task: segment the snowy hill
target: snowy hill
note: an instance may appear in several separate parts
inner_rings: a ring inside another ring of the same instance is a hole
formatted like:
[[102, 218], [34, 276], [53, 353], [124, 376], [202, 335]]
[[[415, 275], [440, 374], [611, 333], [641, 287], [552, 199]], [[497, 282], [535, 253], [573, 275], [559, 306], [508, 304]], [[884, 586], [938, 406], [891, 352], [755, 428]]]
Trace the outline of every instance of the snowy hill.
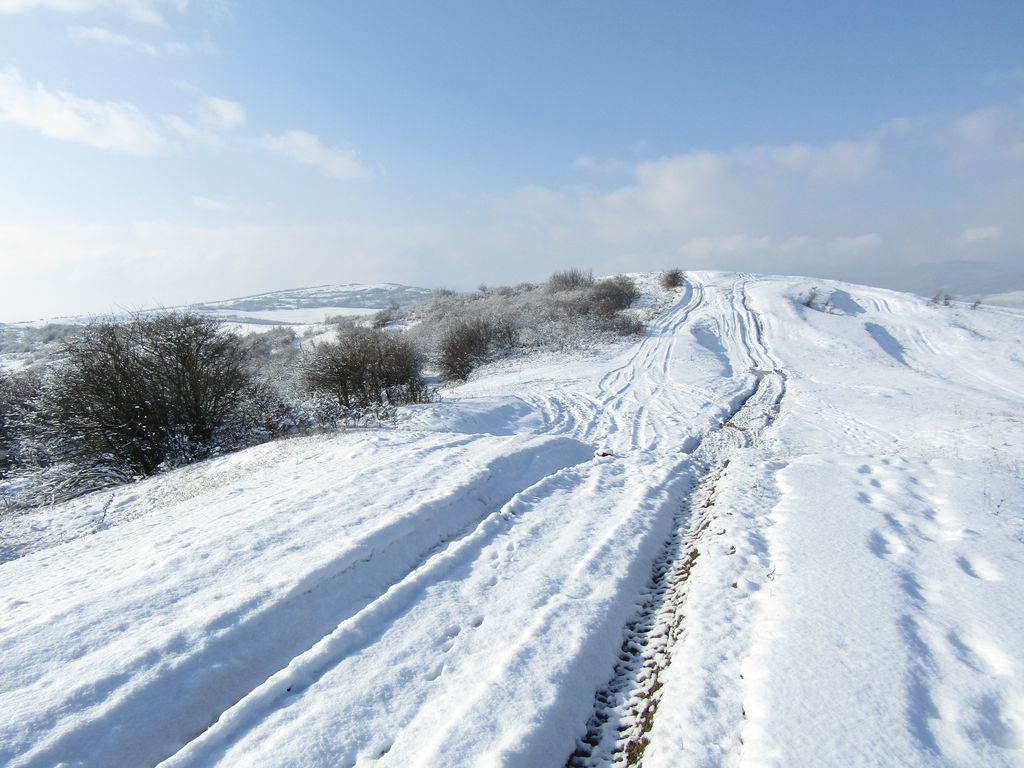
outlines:
[[278, 291], [235, 299], [189, 305], [183, 309], [215, 316], [227, 321], [249, 325], [269, 324], [278, 325], [298, 325], [322, 322], [328, 316], [369, 314], [394, 304], [405, 305], [423, 300], [432, 293], [429, 289], [387, 283], [370, 285], [359, 284], [331, 285]]
[[908, 294], [818, 280], [695, 272], [639, 342], [599, 354], [493, 366], [435, 403], [409, 407], [388, 427], [272, 443], [43, 511], [30, 522], [41, 531], [65, 519], [89, 522], [61, 544], [0, 564], [0, 765], [599, 766], [773, 765], [1011, 766], [1024, 764], [1024, 616], [1019, 595], [1024, 582], [1024, 311], [996, 307], [940, 306]]
[[[142, 310], [142, 315], [167, 309], [191, 312], [212, 316], [224, 321], [226, 328], [240, 333], [263, 332], [275, 327], [289, 327], [297, 333], [315, 335], [329, 317], [370, 315], [394, 304], [401, 306], [415, 303], [430, 296], [432, 290], [390, 283], [377, 284], [343, 284], [284, 290], [238, 298], [166, 308]], [[81, 315], [10, 324], [0, 323], [0, 369], [16, 370], [51, 357], [59, 348], [64, 339], [80, 326], [94, 320], [93, 316]], [[127, 312], [113, 319], [128, 319]], [[63, 332], [53, 332], [63, 325]]]
[[[319, 323], [329, 316], [349, 314], [370, 314], [393, 304], [402, 306], [423, 300], [431, 294], [432, 290], [391, 283], [375, 284], [341, 284], [283, 290], [243, 297], [164, 308], [144, 309], [142, 313], [162, 311], [166, 309], [187, 311], [207, 314], [244, 325], [301, 325]], [[24, 323], [4, 324], [0, 322], [0, 327], [40, 326], [49, 323], [81, 324], [89, 321], [92, 317], [83, 315], [47, 319]]]

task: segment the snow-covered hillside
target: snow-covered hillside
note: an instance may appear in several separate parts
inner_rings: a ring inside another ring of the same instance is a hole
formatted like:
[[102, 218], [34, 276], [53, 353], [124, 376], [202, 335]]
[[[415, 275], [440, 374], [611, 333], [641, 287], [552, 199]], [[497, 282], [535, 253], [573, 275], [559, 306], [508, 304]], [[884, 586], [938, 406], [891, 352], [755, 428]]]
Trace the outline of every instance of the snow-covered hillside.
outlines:
[[300, 325], [320, 323], [330, 316], [370, 314], [393, 305], [406, 305], [421, 301], [430, 295], [431, 290], [390, 283], [380, 284], [360, 284], [330, 285], [278, 291], [235, 299], [191, 305], [186, 310], [214, 316], [226, 321], [244, 326], [257, 325]]
[[[283, 290], [240, 298], [166, 308], [170, 310], [201, 314], [221, 320], [225, 329], [242, 334], [261, 333], [274, 328], [285, 328], [307, 338], [315, 338], [332, 332], [325, 323], [329, 318], [369, 316], [393, 305], [404, 306], [424, 300], [431, 295], [432, 290], [391, 283], [376, 284], [345, 284]], [[44, 363], [58, 354], [63, 342], [80, 326], [94, 320], [95, 316], [79, 315], [10, 324], [0, 323], [0, 371], [7, 369], [15, 371]], [[163, 312], [164, 308], [140, 310], [142, 315]], [[128, 320], [130, 313], [123, 313], [110, 316], [117, 320]]]
[[411, 407], [390, 427], [272, 443], [52, 509], [50, 515], [94, 519], [97, 532], [0, 564], [0, 765], [580, 766], [634, 764], [652, 766], [1024, 766], [1024, 477], [1024, 311], [993, 307], [939, 306], [906, 294], [825, 281], [696, 272], [639, 342], [595, 357], [517, 361], [475, 377], [437, 403]]
[[[370, 284], [352, 283], [282, 290], [238, 298], [192, 304], [166, 308], [208, 315], [242, 326], [242, 330], [252, 330], [257, 326], [289, 325], [298, 326], [321, 323], [329, 316], [370, 314], [395, 304], [402, 306], [424, 300], [431, 294], [431, 290], [392, 283]], [[4, 324], [0, 322], [0, 327], [42, 326], [49, 323], [82, 324], [93, 318], [83, 315], [55, 318], [24, 323]], [[142, 310], [142, 313], [165, 311], [160, 309]]]

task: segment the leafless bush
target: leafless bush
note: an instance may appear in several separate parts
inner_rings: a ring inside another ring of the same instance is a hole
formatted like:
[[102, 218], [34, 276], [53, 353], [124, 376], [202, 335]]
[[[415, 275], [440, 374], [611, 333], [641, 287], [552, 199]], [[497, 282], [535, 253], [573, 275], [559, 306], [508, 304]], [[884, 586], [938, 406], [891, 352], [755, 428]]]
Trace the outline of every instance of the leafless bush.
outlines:
[[[17, 464], [20, 452], [18, 433], [19, 422], [25, 417], [25, 410], [36, 393], [30, 390], [30, 379], [24, 375], [15, 377], [8, 374], [0, 367], [0, 478], [4, 477], [8, 470]], [[38, 390], [38, 384], [32, 389]]]
[[442, 338], [438, 363], [444, 375], [448, 378], [465, 380], [473, 369], [486, 359], [496, 334], [494, 324], [487, 320], [477, 319], [457, 322], [451, 325]]
[[371, 322], [372, 327], [378, 329], [382, 329], [394, 322], [399, 315], [401, 308], [399, 304], [395, 303], [391, 303], [387, 308], [380, 310], [373, 315]]
[[630, 336], [642, 334], [645, 328], [644, 323], [634, 315], [618, 313], [613, 315], [606, 317], [602, 323], [601, 329], [612, 332], [620, 336]]
[[126, 323], [94, 322], [65, 344], [62, 360], [45, 383], [39, 399], [39, 432], [48, 449], [62, 459], [87, 466], [106, 465], [127, 473], [149, 475], [164, 467], [187, 463], [240, 440], [232, 428], [246, 404], [246, 393], [252, 383], [247, 356], [237, 336], [220, 332], [218, 321], [198, 315], [174, 312], [135, 318]]
[[660, 278], [661, 287], [667, 290], [673, 289], [682, 286], [685, 280], [685, 272], [681, 269], [677, 268], [673, 268], [663, 272]]
[[590, 289], [588, 298], [594, 310], [599, 314], [609, 316], [629, 307], [635, 301], [639, 298], [640, 292], [633, 280], [626, 276], [621, 275], [596, 282]]
[[547, 285], [550, 292], [560, 292], [576, 290], [588, 288], [594, 283], [593, 275], [591, 270], [584, 271], [576, 268], [572, 268], [567, 270], [556, 272], [549, 278]]
[[635, 333], [643, 329], [635, 319], [618, 319], [622, 308], [634, 302], [640, 293], [631, 279], [623, 276], [595, 282], [590, 272], [572, 270], [555, 275], [551, 282], [538, 285], [527, 283], [511, 286], [489, 286], [487, 290], [460, 294], [449, 291], [436, 291], [423, 303], [402, 308], [400, 316], [407, 327], [405, 334], [440, 371], [445, 378], [464, 379], [476, 367], [504, 355], [526, 353], [531, 349], [543, 348], [580, 350], [615, 335]]
[[398, 335], [375, 329], [354, 327], [341, 334], [338, 341], [318, 344], [307, 354], [302, 363], [302, 377], [305, 388], [310, 394], [328, 395], [344, 409], [353, 409], [386, 406], [420, 401], [426, 396], [426, 389], [421, 373], [421, 357], [407, 340]]

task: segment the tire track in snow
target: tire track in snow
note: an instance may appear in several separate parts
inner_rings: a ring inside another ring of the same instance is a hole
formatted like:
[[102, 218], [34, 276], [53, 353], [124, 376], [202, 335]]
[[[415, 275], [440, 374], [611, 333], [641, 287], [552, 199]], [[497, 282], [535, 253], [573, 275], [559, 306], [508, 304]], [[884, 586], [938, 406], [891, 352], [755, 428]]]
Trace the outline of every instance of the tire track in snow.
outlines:
[[588, 450], [583, 461], [565, 466], [514, 494], [506, 503], [485, 517], [466, 534], [445, 544], [358, 613], [339, 624], [307, 651], [297, 656], [284, 668], [276, 672], [234, 705], [221, 714], [215, 723], [160, 764], [166, 768], [184, 765], [206, 765], [217, 761], [239, 733], [243, 733], [261, 718], [285, 705], [284, 700], [309, 688], [342, 660], [375, 642], [389, 624], [402, 616], [424, 591], [474, 560], [485, 548], [520, 522], [533, 505], [531, 498], [547, 496], [552, 488], [585, 478], [578, 470], [591, 457]]
[[[152, 654], [140, 662], [153, 669], [136, 685], [119, 687], [111, 697], [102, 694], [115, 682], [102, 679], [76, 695], [75, 707], [85, 707], [96, 696], [102, 710], [79, 726], [34, 744], [16, 764], [45, 766], [102, 759], [105, 764], [154, 764], [168, 757], [211, 726], [229, 710], [334, 633], [338, 627], [351, 624], [393, 590], [465, 540], [472, 540], [495, 514], [524, 492], [591, 458], [591, 448], [570, 438], [555, 437], [521, 446], [510, 454], [497, 456], [449, 492], [422, 502], [408, 514], [390, 521], [344, 549], [338, 557], [308, 573], [285, 592], [260, 606], [258, 598], [236, 608], [203, 628], [205, 638], [200, 650], [190, 655]], [[140, 721], [131, 714], [155, 699], [165, 702], [158, 716]], [[83, 742], [97, 745], [89, 758], [72, 750]], [[187, 641], [180, 637], [170, 639], [171, 647]], [[132, 728], [117, 728], [117, 724], [132, 721]]]
[[[650, 435], [664, 431], [657, 420], [657, 411], [671, 410], [684, 394], [697, 394], [687, 387], [675, 387], [670, 372], [680, 329], [689, 322], [692, 313], [704, 302], [704, 286], [689, 279], [683, 294], [669, 310], [651, 325], [641, 340], [620, 363], [602, 375], [593, 394], [556, 391], [550, 394], [523, 398], [540, 411], [546, 429], [552, 433], [570, 435], [586, 442], [596, 442], [622, 434], [629, 436], [625, 448], [652, 448], [655, 441]], [[662, 406], [658, 409], [650, 408], [656, 401]]]
[[735, 403], [728, 417], [703, 437], [691, 456], [691, 465], [695, 478], [688, 500], [675, 513], [673, 532], [653, 566], [650, 585], [635, 617], [625, 626], [618, 659], [608, 683], [595, 694], [594, 706], [583, 737], [566, 763], [567, 768], [638, 765], [642, 758], [660, 701], [661, 675], [672, 662], [672, 649], [683, 631], [689, 575], [700, 554], [702, 538], [719, 512], [715, 507], [715, 487], [735, 452], [753, 446], [778, 416], [786, 387], [787, 373], [776, 363], [765, 345], [763, 322], [749, 304], [745, 281], [734, 284], [732, 306], [740, 320], [738, 337], [751, 364], [755, 385]]

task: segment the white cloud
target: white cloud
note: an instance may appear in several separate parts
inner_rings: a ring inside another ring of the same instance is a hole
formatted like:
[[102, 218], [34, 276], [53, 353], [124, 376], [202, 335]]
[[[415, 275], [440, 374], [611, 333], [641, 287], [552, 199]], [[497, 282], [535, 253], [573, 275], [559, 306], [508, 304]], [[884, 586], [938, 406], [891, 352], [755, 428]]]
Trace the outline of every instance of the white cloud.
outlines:
[[580, 169], [597, 173], [606, 174], [610, 174], [626, 172], [630, 170], [630, 166], [626, 163], [615, 160], [600, 161], [590, 156], [579, 156], [573, 160], [573, 166]]
[[237, 102], [210, 96], [203, 96], [194, 109], [194, 116], [190, 121], [178, 115], [168, 115], [163, 118], [165, 125], [186, 141], [213, 146], [222, 144], [224, 134], [228, 133], [241, 126], [246, 122], [247, 118], [244, 108]]
[[1006, 118], [1000, 110], [992, 109], [974, 111], [957, 119], [952, 126], [953, 134], [966, 145], [972, 148], [984, 148], [990, 146], [995, 140], [1006, 128]]
[[824, 146], [816, 146], [799, 143], [794, 143], [787, 146], [762, 148], [753, 152], [754, 157], [762, 155], [783, 170], [804, 173], [822, 180], [842, 182], [855, 182], [864, 180], [877, 168], [881, 149], [876, 141], [857, 141], [842, 141]]
[[966, 160], [978, 160], [983, 159], [1000, 162], [1008, 159], [1017, 161], [1024, 160], [1024, 114], [1019, 110], [1012, 110], [1004, 108], [989, 108], [968, 113], [955, 120], [944, 136], [940, 137], [940, 142], [952, 147], [960, 158]]
[[[586, 175], [587, 184], [563, 187], [527, 186], [497, 201], [495, 214], [506, 219], [496, 231], [518, 231], [521, 253], [536, 252], [550, 261], [562, 252], [583, 255], [598, 271], [672, 265], [835, 276], [883, 284], [912, 274], [914, 264], [964, 258], [960, 246], [985, 242], [985, 258], [1006, 261], [1016, 259], [1024, 239], [1012, 201], [1020, 199], [1019, 165], [976, 163], [954, 167], [936, 150], [935, 133], [954, 136], [953, 122], [942, 129], [929, 129], [929, 122], [899, 118], [886, 123], [867, 137], [815, 144], [804, 143], [685, 153], [631, 165], [625, 183], [614, 177]], [[1012, 108], [964, 116], [955, 123], [960, 135], [983, 146], [992, 138], [1004, 158], [1012, 149], [1018, 117]], [[927, 202], [920, 201], [922, 176], [937, 190], [946, 190]], [[592, 161], [576, 159], [573, 166], [590, 172]], [[976, 221], [991, 223], [989, 227], [973, 226]]]
[[885, 122], [874, 131], [872, 135], [875, 139], [882, 140], [890, 138], [899, 138], [909, 136], [920, 132], [927, 124], [926, 120], [917, 118], [899, 117], [895, 117]]
[[287, 157], [297, 162], [316, 167], [332, 177], [345, 180], [370, 178], [373, 174], [359, 159], [356, 152], [349, 148], [325, 147], [316, 136], [305, 131], [293, 130], [279, 136], [265, 136], [257, 142], [269, 152]]
[[7, 122], [34, 129], [48, 137], [91, 146], [109, 151], [144, 156], [158, 154], [170, 146], [168, 130], [187, 141], [215, 146], [221, 144], [223, 135], [245, 124], [247, 118], [244, 108], [238, 102], [211, 96], [202, 96], [196, 106], [191, 120], [175, 115], [164, 115], [158, 124], [131, 103], [99, 101], [73, 95], [61, 90], [51, 90], [41, 84], [29, 84], [15, 68], [0, 71], [0, 122]]
[[54, 139], [87, 145], [109, 151], [143, 156], [157, 154], [165, 148], [166, 140], [156, 125], [134, 105], [122, 102], [100, 101], [79, 97], [61, 90], [50, 90], [41, 84], [30, 85], [16, 69], [10, 68], [0, 72], [0, 120], [32, 129]]
[[157, 57], [161, 53], [157, 47], [147, 42], [136, 40], [125, 35], [113, 32], [102, 27], [87, 27], [76, 26], [68, 28], [67, 33], [70, 39], [76, 42], [92, 42], [134, 50], [152, 57]]
[[[284, 288], [328, 283], [402, 281], [410, 284], [433, 285], [442, 278], [437, 275], [438, 261], [422, 259], [424, 247], [436, 253], [449, 235], [417, 227], [333, 223], [316, 225], [238, 224], [219, 226], [188, 227], [160, 221], [81, 226], [65, 223], [46, 225], [7, 224], [0, 218], [0, 269], [4, 273], [6, 293], [0, 312], [0, 323], [88, 312], [105, 313], [125, 308], [143, 308], [213, 300]], [[286, 258], [300, 252], [302, 259]]]
[[830, 237], [806, 234], [779, 235], [734, 233], [723, 235], [696, 237], [684, 241], [678, 250], [678, 255], [689, 265], [702, 268], [725, 268], [766, 272], [765, 263], [770, 263], [772, 271], [794, 273], [808, 272], [822, 265], [833, 265], [848, 257], [862, 255], [879, 247], [882, 240], [874, 233], [851, 236]]
[[[123, 13], [133, 21], [146, 24], [165, 25], [165, 20], [158, 7], [169, 3], [158, 0], [0, 0], [0, 14], [13, 14], [26, 13], [41, 10], [70, 15], [79, 15], [99, 10], [110, 10]], [[175, 0], [173, 4], [179, 12], [183, 12], [187, 6], [187, 0]]]
[[247, 118], [244, 108], [237, 102], [215, 97], [206, 97], [198, 107], [199, 120], [205, 126], [215, 131], [226, 132], [233, 130], [243, 125]]
[[1001, 237], [1003, 233], [1001, 227], [989, 226], [983, 227], [973, 227], [963, 230], [960, 235], [959, 240], [961, 244], [968, 245], [995, 240]]
[[191, 202], [195, 207], [205, 211], [224, 214], [232, 213], [236, 211], [237, 205], [228, 201], [197, 195], [192, 195]]
[[[168, 55], [184, 58], [190, 56], [193, 50], [193, 46], [187, 42], [181, 41], [165, 41], [160, 46], [161, 50]], [[202, 50], [207, 50], [205, 44], [199, 47]]]
[[76, 42], [89, 42], [132, 50], [154, 58], [164, 55], [183, 57], [191, 56], [192, 46], [188, 43], [180, 41], [165, 41], [158, 43], [153, 43], [138, 39], [97, 26], [72, 26], [67, 28], [67, 34], [70, 39]]
[[854, 236], [838, 236], [831, 241], [830, 248], [836, 252], [843, 255], [852, 255], [863, 254], [878, 249], [882, 243], [882, 238], [877, 234], [872, 232]]

